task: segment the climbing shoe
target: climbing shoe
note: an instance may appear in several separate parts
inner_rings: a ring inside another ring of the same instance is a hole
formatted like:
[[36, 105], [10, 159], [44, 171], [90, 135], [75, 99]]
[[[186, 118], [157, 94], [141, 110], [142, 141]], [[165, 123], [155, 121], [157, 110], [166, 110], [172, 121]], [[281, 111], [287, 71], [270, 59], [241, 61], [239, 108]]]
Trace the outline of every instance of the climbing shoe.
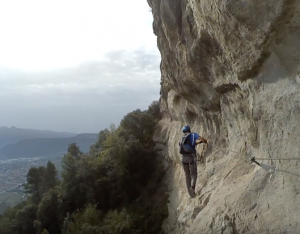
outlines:
[[195, 190], [192, 186], [191, 188], [190, 186], [189, 193], [192, 199], [193, 198], [196, 196], [195, 191]]

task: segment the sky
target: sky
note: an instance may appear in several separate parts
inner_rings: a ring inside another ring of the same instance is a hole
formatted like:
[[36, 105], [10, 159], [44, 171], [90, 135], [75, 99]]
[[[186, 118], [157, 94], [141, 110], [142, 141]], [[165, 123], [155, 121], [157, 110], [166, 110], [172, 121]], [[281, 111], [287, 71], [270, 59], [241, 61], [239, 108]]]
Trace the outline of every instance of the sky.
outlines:
[[85, 132], [98, 132], [113, 123], [118, 125], [123, 116], [137, 108], [146, 109], [152, 101], [159, 99], [160, 81], [160, 55], [157, 48], [156, 37], [153, 33], [152, 26], [153, 18], [146, 0], [87, 0], [83, 1], [55, 0], [48, 1], [44, 0], [0, 0], [0, 126], [54, 130], [80, 133]]

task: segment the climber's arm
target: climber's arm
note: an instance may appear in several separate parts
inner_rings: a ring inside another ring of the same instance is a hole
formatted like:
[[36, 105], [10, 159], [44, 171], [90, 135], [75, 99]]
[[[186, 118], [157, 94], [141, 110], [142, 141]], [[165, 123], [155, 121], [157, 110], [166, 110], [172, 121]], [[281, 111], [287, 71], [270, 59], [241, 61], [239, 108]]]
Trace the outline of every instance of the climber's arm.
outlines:
[[204, 138], [200, 136], [199, 137], [197, 140], [196, 144], [207, 143], [207, 140]]

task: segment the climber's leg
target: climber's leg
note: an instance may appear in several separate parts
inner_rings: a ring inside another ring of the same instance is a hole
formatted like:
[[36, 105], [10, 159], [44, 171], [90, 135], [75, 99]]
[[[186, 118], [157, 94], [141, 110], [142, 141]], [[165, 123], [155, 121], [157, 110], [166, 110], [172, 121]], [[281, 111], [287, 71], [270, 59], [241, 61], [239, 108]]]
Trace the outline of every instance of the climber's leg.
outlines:
[[186, 180], [186, 185], [188, 190], [188, 192], [191, 186], [191, 177], [190, 173], [189, 164], [185, 163], [182, 163], [185, 174]]
[[189, 164], [189, 168], [191, 177], [191, 187], [195, 189], [197, 178], [197, 168], [196, 157], [194, 161], [192, 164]]

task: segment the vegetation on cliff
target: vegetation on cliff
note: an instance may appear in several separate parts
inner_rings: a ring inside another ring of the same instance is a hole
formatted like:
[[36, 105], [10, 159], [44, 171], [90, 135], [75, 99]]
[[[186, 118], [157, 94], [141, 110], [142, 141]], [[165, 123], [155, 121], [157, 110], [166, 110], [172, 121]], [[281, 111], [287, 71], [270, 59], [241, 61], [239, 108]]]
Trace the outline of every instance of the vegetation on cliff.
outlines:
[[97, 142], [91, 146], [89, 153], [84, 154], [76, 144], [69, 144], [68, 152], [62, 159], [62, 171], [61, 180], [57, 180], [57, 171], [54, 165], [49, 161], [46, 167], [30, 168], [27, 175], [27, 183], [24, 185], [29, 196], [27, 200], [12, 208], [7, 209], [0, 218], [0, 234], [31, 234], [35, 233], [40, 234], [51, 233], [73, 234], [114, 233], [118, 234], [147, 233], [161, 233], [161, 223], [167, 216], [167, 197], [165, 192], [158, 190], [165, 172], [161, 161], [154, 149], [155, 144], [152, 139], [154, 129], [160, 117], [158, 102], [153, 102], [146, 111], [136, 110], [126, 115], [122, 120], [119, 127], [111, 125], [109, 129], [101, 130]]

